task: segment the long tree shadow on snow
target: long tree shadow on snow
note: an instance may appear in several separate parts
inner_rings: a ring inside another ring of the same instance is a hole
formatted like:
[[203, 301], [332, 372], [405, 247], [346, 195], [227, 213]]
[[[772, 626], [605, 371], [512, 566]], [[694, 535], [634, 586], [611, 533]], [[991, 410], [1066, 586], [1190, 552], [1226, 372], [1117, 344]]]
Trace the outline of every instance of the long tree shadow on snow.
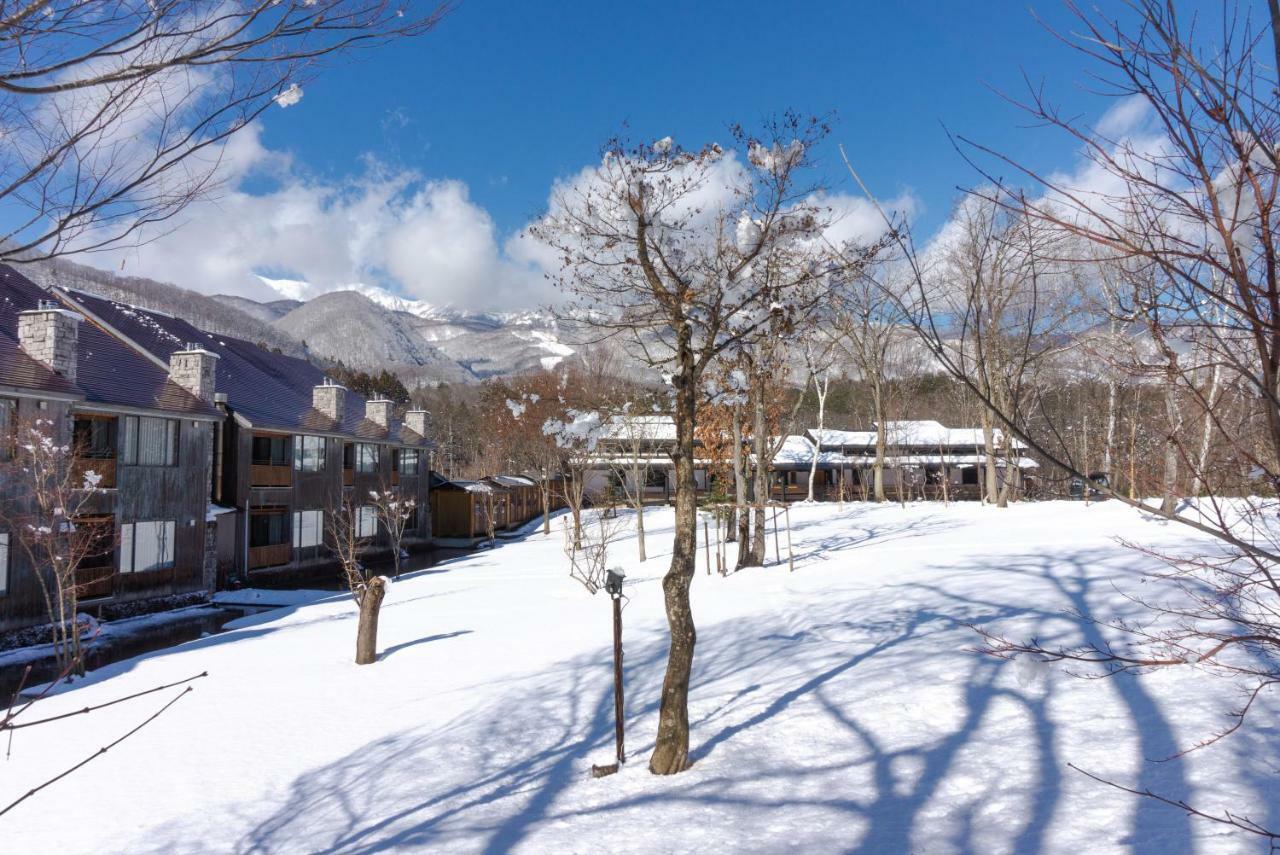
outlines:
[[[982, 725], [996, 702], [1016, 704], [1029, 731], [1035, 776], [1020, 807], [1022, 822], [1004, 829], [1005, 845], [1017, 852], [1039, 852], [1060, 806], [1063, 761], [1071, 759], [1048, 712], [1049, 691], [1021, 691], [1007, 677], [1008, 663], [960, 649], [976, 640], [964, 625], [1018, 618], [1020, 627], [1055, 632], [1063, 642], [1095, 640], [1098, 628], [1087, 620], [1066, 620], [1061, 611], [1074, 608], [1087, 617], [1100, 612], [1092, 590], [1099, 554], [1081, 551], [1053, 556], [1026, 556], [1005, 565], [1004, 572], [1037, 576], [1056, 594], [1034, 608], [990, 593], [966, 594], [947, 580], [935, 586], [889, 586], [877, 601], [830, 599], [790, 614], [763, 613], [747, 633], [741, 620], [704, 628], [698, 646], [691, 700], [693, 771], [632, 793], [620, 784], [584, 780], [591, 761], [608, 757], [612, 747], [612, 704], [607, 648], [522, 679], [496, 703], [436, 730], [406, 729], [383, 735], [340, 760], [300, 775], [264, 819], [257, 804], [245, 807], [247, 831], [235, 851], [249, 855], [302, 850], [352, 854], [449, 845], [503, 853], [560, 824], [651, 808], [657, 818], [678, 810], [718, 807], [782, 819], [789, 811], [812, 810], [848, 817], [842, 839], [788, 840], [802, 848], [879, 852], [911, 851], [922, 822], [938, 822], [927, 810], [953, 776], [971, 774], [966, 748], [991, 742]], [[911, 668], [924, 656], [944, 657], [957, 675], [958, 725], [939, 721], [926, 738], [890, 745], [883, 720], [864, 713], [874, 699], [858, 692], [864, 681]], [[632, 763], [643, 763], [649, 749], [666, 650], [664, 637], [627, 639], [628, 722]], [[1162, 709], [1135, 679], [1111, 682], [1133, 721], [1133, 734], [1116, 734], [1117, 743], [1137, 744], [1142, 757], [1166, 757], [1177, 749]], [[1188, 819], [1175, 810], [1138, 798], [1126, 842], [1137, 852], [1180, 852], [1191, 847]], [[840, 751], [821, 761], [788, 760], [788, 715], [822, 715]], [[1176, 798], [1189, 795], [1181, 761], [1142, 765], [1137, 783]], [[963, 807], [944, 839], [928, 837], [942, 848], [977, 852], [992, 841], [975, 839], [976, 799]], [[184, 842], [156, 835], [154, 852], [183, 851]], [[908, 781], [895, 770], [908, 761], [921, 771]], [[838, 784], [856, 774], [870, 782], [862, 787]], [[752, 762], [771, 749], [772, 766]], [[966, 568], [951, 566], [951, 578], [962, 578]]]

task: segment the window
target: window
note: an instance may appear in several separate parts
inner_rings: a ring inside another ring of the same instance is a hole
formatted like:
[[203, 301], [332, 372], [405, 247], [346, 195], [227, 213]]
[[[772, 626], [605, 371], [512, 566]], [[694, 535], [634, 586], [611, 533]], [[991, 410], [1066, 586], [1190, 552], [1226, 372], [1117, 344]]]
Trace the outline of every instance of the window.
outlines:
[[374, 537], [377, 532], [377, 517], [375, 508], [371, 506], [362, 506], [358, 508], [357, 525], [357, 537]]
[[291, 448], [291, 438], [286, 436], [256, 435], [252, 439], [252, 450], [251, 461], [253, 465], [280, 466], [290, 466]]
[[0, 461], [12, 457], [16, 436], [16, 400], [0, 398]]
[[645, 473], [645, 486], [650, 487], [665, 488], [667, 485], [667, 474], [665, 470], [657, 468], [648, 468]]
[[398, 469], [401, 475], [413, 476], [418, 474], [419, 458], [420, 453], [418, 449], [411, 449], [408, 448], [400, 450], [399, 455]]
[[73, 446], [76, 456], [93, 459], [112, 459], [116, 457], [117, 447], [117, 420], [113, 418], [78, 416], [73, 421]]
[[270, 546], [290, 543], [289, 528], [289, 516], [285, 509], [261, 510], [256, 509], [251, 513], [249, 534], [251, 547]]
[[142, 521], [121, 525], [120, 560], [120, 572], [141, 572], [171, 567], [173, 563], [176, 521]]
[[177, 460], [178, 420], [148, 417], [127, 416], [124, 420], [124, 462], [128, 465], [155, 466], [176, 466]]
[[349, 470], [354, 468], [355, 454], [355, 445], [352, 443], [344, 443], [343, 450], [343, 468]]
[[316, 472], [323, 471], [325, 467], [326, 441], [324, 437], [312, 436], [298, 436], [293, 439], [293, 465], [295, 470], [306, 472]]
[[416, 531], [419, 527], [419, 507], [415, 505], [408, 510], [404, 526], [404, 531]]
[[379, 465], [379, 454], [380, 448], [376, 445], [364, 443], [358, 443], [355, 447], [355, 470], [359, 473], [373, 473], [378, 471]]
[[305, 510], [295, 512], [293, 516], [293, 547], [298, 548], [304, 548], [318, 546], [323, 543], [323, 510]]
[[6, 532], [0, 532], [0, 594], [7, 594], [8, 590], [9, 568], [9, 541], [10, 535]]

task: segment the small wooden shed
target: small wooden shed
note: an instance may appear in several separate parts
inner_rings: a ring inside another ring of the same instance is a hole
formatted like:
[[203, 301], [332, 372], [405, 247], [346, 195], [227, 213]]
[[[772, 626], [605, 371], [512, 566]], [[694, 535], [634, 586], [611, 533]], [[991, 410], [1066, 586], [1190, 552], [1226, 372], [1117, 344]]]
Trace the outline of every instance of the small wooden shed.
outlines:
[[[429, 493], [432, 518], [433, 537], [437, 539], [474, 539], [487, 537], [489, 533], [489, 516], [497, 510], [495, 488], [488, 484], [475, 481], [442, 479], [434, 474]], [[501, 518], [495, 513], [495, 523]]]

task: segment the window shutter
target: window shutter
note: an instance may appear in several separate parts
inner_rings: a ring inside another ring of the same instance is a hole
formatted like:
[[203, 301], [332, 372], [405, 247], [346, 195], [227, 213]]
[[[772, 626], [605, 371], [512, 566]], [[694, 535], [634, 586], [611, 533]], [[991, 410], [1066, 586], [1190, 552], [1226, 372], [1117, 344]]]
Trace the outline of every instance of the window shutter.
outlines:
[[133, 572], [134, 568], [133, 564], [134, 524], [125, 524], [121, 526], [120, 545], [120, 572]]
[[124, 420], [125, 431], [124, 446], [124, 463], [129, 466], [138, 464], [137, 454], [139, 425], [138, 427], [139, 418], [135, 416], [127, 416]]

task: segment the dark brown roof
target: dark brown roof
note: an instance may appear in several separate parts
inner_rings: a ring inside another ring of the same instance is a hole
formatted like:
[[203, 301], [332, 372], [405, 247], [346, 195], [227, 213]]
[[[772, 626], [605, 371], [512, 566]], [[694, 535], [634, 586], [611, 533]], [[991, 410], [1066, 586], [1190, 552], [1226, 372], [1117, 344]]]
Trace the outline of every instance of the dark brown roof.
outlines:
[[220, 413], [214, 406], [203, 402], [171, 380], [166, 370], [87, 319], [79, 325], [77, 379], [73, 384], [26, 356], [18, 345], [18, 313], [38, 307], [39, 301], [54, 296], [29, 280], [12, 267], [0, 265], [0, 383], [50, 393], [72, 394], [92, 403], [123, 407], [158, 410], [184, 415], [215, 416]]
[[427, 447], [428, 442], [396, 421], [389, 431], [364, 418], [365, 398], [353, 392], [347, 392], [344, 420], [337, 424], [312, 407], [313, 389], [326, 379], [323, 370], [308, 361], [270, 351], [248, 341], [204, 331], [182, 319], [72, 290], [69, 300], [103, 321], [133, 343], [166, 362], [172, 353], [194, 343], [219, 356], [216, 374], [216, 390], [227, 395], [227, 406], [255, 427], [285, 431], [335, 433], [361, 439]]

